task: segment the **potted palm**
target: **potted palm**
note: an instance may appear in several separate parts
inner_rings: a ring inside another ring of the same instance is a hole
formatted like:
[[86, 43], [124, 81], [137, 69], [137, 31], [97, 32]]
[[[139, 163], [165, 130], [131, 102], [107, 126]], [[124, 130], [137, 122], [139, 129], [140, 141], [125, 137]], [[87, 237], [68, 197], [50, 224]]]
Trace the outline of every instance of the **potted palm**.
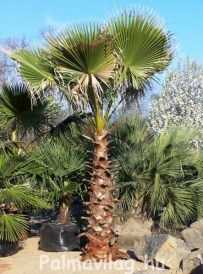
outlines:
[[81, 191], [80, 182], [84, 173], [84, 163], [85, 153], [72, 144], [66, 139], [55, 139], [41, 147], [38, 157], [38, 162], [43, 169], [43, 175], [44, 189], [47, 194], [48, 199], [53, 206], [58, 212], [57, 219], [53, 222], [43, 224], [40, 231], [40, 239], [39, 248], [45, 251], [56, 251], [54, 252], [62, 251], [79, 250], [79, 237], [78, 239], [79, 229], [76, 223], [70, 223], [70, 205], [77, 197], [81, 195]]
[[11, 154], [5, 155], [0, 155], [0, 256], [6, 256], [14, 254], [18, 251], [19, 240], [23, 238], [27, 235], [29, 228], [29, 220], [27, 216], [23, 212], [29, 209], [40, 208], [48, 208], [48, 205], [39, 197], [39, 192], [35, 191], [30, 188], [31, 178], [29, 175], [32, 168], [28, 163], [26, 156], [16, 155]]

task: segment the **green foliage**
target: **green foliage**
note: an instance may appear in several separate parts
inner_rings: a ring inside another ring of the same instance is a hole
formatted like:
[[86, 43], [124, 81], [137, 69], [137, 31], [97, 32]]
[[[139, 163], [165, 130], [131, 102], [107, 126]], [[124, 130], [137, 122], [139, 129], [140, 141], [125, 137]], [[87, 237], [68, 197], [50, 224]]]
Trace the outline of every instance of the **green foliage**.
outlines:
[[[59, 138], [64, 138], [62, 137], [68, 135], [72, 138], [71, 139], [75, 139], [72, 137], [74, 136], [76, 140], [76, 138], [80, 138], [79, 133], [82, 132], [82, 128], [85, 126], [88, 119], [92, 117], [92, 113], [88, 112], [90, 113], [74, 113], [71, 115], [67, 117], [59, 123], [57, 125], [53, 126], [49, 132], [49, 137], [58, 139]], [[70, 137], [69, 140], [70, 141]]]
[[2, 91], [0, 95], [0, 119], [1, 121], [0, 126], [2, 131], [5, 132], [5, 131], [10, 135], [14, 132], [16, 132], [16, 139], [19, 140], [28, 133], [34, 133], [34, 135], [38, 135], [45, 131], [45, 127], [47, 127], [51, 122], [51, 116], [53, 120], [56, 109], [56, 106], [54, 107], [49, 100], [42, 100], [36, 99], [33, 102], [29, 93], [29, 87], [25, 85], [21, 84], [22, 85], [3, 86]]
[[84, 176], [86, 152], [85, 152], [84, 148], [74, 145], [74, 140], [70, 141], [70, 138], [64, 136], [63, 138], [54, 140], [46, 143], [40, 147], [38, 151], [32, 156], [34, 161], [42, 168], [40, 176], [37, 181], [40, 182], [42, 189], [47, 192], [48, 200], [55, 206], [59, 203], [60, 206], [63, 203], [69, 205], [73, 200], [76, 195], [81, 195], [81, 186], [82, 180]]
[[23, 237], [27, 231], [29, 226], [28, 219], [23, 215], [19, 212], [31, 210], [35, 208], [49, 208], [48, 204], [44, 201], [42, 199], [38, 191], [31, 188], [32, 182], [32, 164], [28, 160], [26, 156], [16, 155], [10, 153], [6, 156], [0, 156], [0, 222], [0, 240], [16, 241]]
[[[139, 10], [129, 12], [125, 11], [103, 24], [92, 23], [88, 24], [81, 24], [72, 26], [55, 36], [51, 36], [47, 38], [46, 48], [36, 50], [32, 51], [24, 49], [16, 52], [9, 53], [10, 57], [19, 62], [19, 70], [21, 75], [29, 84], [32, 88], [30, 91], [31, 96], [39, 98], [42, 94], [42, 89], [45, 93], [54, 89], [58, 91], [62, 91], [67, 99], [72, 103], [73, 108], [82, 111], [91, 110], [94, 118], [93, 124], [87, 129], [88, 133], [88, 138], [94, 143], [96, 133], [98, 138], [101, 136], [105, 139], [107, 135], [105, 135], [107, 123], [112, 114], [112, 108], [125, 98], [129, 89], [137, 94], [145, 85], [148, 80], [153, 77], [155, 73], [162, 71], [170, 63], [172, 56], [171, 35], [165, 31], [157, 16], [146, 10], [146, 15]], [[53, 191], [52, 200], [55, 195], [56, 200], [62, 198], [66, 203], [66, 195], [71, 184], [80, 181], [80, 173], [83, 169], [83, 160], [85, 157], [81, 156], [82, 151], [77, 147], [72, 150], [69, 142], [62, 145], [55, 143], [50, 143], [48, 147], [42, 149], [41, 158], [39, 162], [44, 169], [45, 183], [45, 188], [48, 193]], [[97, 169], [97, 162], [92, 165]], [[104, 158], [106, 158], [106, 154], [104, 150]], [[99, 227], [103, 230], [102, 226]]]
[[29, 228], [28, 220], [27, 220], [26, 216], [18, 214], [1, 214], [0, 217], [0, 240], [11, 241], [9, 242], [17, 241], [21, 238], [26, 235]]
[[[163, 70], [167, 67], [170, 62], [172, 57], [171, 34], [165, 32], [160, 18], [156, 15], [147, 10], [138, 10], [124, 11], [119, 15], [112, 18], [104, 24], [98, 24], [93, 22], [89, 24], [80, 24], [67, 27], [64, 31], [54, 36], [48, 36], [46, 48], [33, 51], [23, 49], [19, 51], [9, 53], [10, 57], [19, 62], [19, 70], [22, 76], [33, 87], [30, 91], [31, 95], [41, 95], [39, 91], [44, 90], [45, 92], [55, 87], [64, 92], [65, 95], [72, 104], [84, 110], [87, 106], [92, 110], [97, 130], [100, 134], [102, 127], [105, 127], [113, 102], [117, 104], [116, 99], [122, 94], [122, 99], [124, 99], [129, 89], [135, 93], [143, 92], [143, 88], [148, 81], [154, 74]], [[105, 105], [106, 98], [108, 102]], [[109, 90], [111, 94], [109, 97]]]
[[119, 64], [121, 68], [121, 80], [126, 83], [129, 88], [131, 86], [137, 90], [142, 87], [149, 79], [156, 72], [162, 71], [167, 66], [170, 61], [172, 56], [171, 45], [171, 36], [166, 34], [163, 30], [163, 24], [156, 14], [150, 13], [143, 14], [143, 12], [138, 10], [122, 13], [121, 15], [111, 19], [108, 26], [110, 35], [111, 35], [113, 43], [118, 52]]
[[123, 121], [114, 137], [115, 145], [119, 144], [116, 155], [116, 161], [119, 166], [119, 174], [118, 181], [121, 187], [120, 196], [123, 211], [129, 210], [133, 207], [140, 207], [142, 214], [156, 218], [158, 217], [160, 226], [170, 228], [175, 228], [195, 220], [203, 214], [203, 209], [202, 205], [203, 201], [202, 152], [192, 147], [190, 143], [197, 134], [190, 128], [181, 127], [162, 132], [161, 135], [154, 137], [148, 133], [146, 123], [141, 122], [138, 118], [130, 117]]

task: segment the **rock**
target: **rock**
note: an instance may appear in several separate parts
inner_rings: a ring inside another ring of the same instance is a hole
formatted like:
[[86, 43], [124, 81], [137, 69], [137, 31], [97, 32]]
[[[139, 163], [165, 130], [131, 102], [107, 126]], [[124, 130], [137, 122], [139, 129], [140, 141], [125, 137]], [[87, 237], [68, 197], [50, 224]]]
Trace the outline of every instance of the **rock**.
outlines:
[[202, 219], [198, 221], [193, 223], [190, 227], [182, 231], [181, 234], [187, 244], [191, 251], [192, 250], [202, 248], [203, 248], [203, 219]]
[[149, 269], [147, 270], [136, 271], [132, 273], [134, 274], [171, 274], [169, 270], [154, 269]]
[[161, 234], [159, 235], [143, 236], [135, 241], [133, 250], [136, 257], [140, 260], [146, 263], [154, 263], [155, 260], [155, 266], [161, 265], [171, 269], [179, 269], [180, 265], [182, 259], [188, 255], [190, 251], [185, 242], [182, 240], [166, 234]]
[[153, 224], [153, 221], [150, 219], [143, 220], [139, 218], [135, 218], [131, 217], [125, 221], [116, 225], [115, 228], [115, 229], [118, 233], [120, 235], [118, 239], [119, 246], [122, 248], [131, 249], [133, 249], [134, 241], [138, 238], [145, 235], [151, 235], [151, 228]]
[[201, 265], [191, 271], [189, 274], [202, 274], [203, 272], [203, 265]]
[[[183, 257], [182, 266], [183, 274], [197, 273], [203, 273], [203, 249], [199, 249], [199, 250], [192, 252], [184, 258]], [[200, 272], [196, 272], [200, 270], [202, 271]]]
[[203, 230], [203, 218], [191, 224], [190, 227], [198, 229]]
[[[154, 268], [154, 269], [149, 267], [147, 270], [139, 270], [132, 273], [135, 274], [183, 274], [182, 271], [183, 270], [170, 270], [166, 269]], [[189, 274], [188, 272], [187, 274]]]

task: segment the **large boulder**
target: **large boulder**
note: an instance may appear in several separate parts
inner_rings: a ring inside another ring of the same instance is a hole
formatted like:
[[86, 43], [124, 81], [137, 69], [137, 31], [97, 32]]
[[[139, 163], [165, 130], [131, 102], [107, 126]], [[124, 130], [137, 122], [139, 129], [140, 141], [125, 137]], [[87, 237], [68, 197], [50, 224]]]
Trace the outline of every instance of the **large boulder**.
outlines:
[[182, 259], [188, 255], [190, 251], [185, 242], [178, 238], [166, 234], [162, 234], [158, 235], [143, 236], [135, 241], [133, 250], [136, 257], [140, 260], [146, 263], [155, 263], [155, 265], [165, 267], [172, 269], [179, 269]]
[[190, 227], [186, 229], [181, 232], [182, 236], [190, 249], [191, 250], [202, 248], [203, 248], [203, 219], [202, 219], [198, 221], [193, 223]]
[[126, 249], [133, 249], [133, 247], [135, 240], [145, 235], [151, 235], [151, 228], [153, 224], [153, 221], [150, 219], [145, 219], [145, 220], [138, 218], [129, 217], [126, 221], [120, 223], [115, 226], [115, 231], [120, 235], [118, 239], [119, 246]]
[[198, 249], [200, 250], [194, 251], [189, 254], [184, 258], [183, 257], [182, 266], [183, 274], [192, 274], [190, 273], [202, 274], [203, 272], [203, 249]]

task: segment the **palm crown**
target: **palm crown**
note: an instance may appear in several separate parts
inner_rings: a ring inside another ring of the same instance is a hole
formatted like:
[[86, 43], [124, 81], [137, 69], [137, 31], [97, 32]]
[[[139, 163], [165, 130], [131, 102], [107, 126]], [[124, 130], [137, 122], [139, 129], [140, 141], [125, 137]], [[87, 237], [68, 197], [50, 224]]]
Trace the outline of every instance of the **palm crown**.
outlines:
[[[20, 64], [20, 74], [35, 88], [44, 88], [48, 86], [56, 86], [63, 90], [78, 102], [80, 103], [85, 100], [95, 105], [94, 95], [99, 100], [104, 96], [107, 87], [117, 87], [121, 83], [124, 87], [131, 86], [138, 89], [156, 72], [162, 71], [169, 63], [172, 57], [171, 42], [171, 35], [165, 33], [157, 17], [153, 14], [143, 16], [139, 11], [136, 15], [135, 11], [130, 13], [124, 12], [120, 16], [112, 18], [105, 26], [101, 26], [97, 23], [76, 25], [68, 28], [56, 36], [47, 38], [47, 48], [34, 51], [25, 50], [25, 49], [9, 54], [12, 58], [17, 60]], [[116, 92], [121, 89], [115, 89]]]

